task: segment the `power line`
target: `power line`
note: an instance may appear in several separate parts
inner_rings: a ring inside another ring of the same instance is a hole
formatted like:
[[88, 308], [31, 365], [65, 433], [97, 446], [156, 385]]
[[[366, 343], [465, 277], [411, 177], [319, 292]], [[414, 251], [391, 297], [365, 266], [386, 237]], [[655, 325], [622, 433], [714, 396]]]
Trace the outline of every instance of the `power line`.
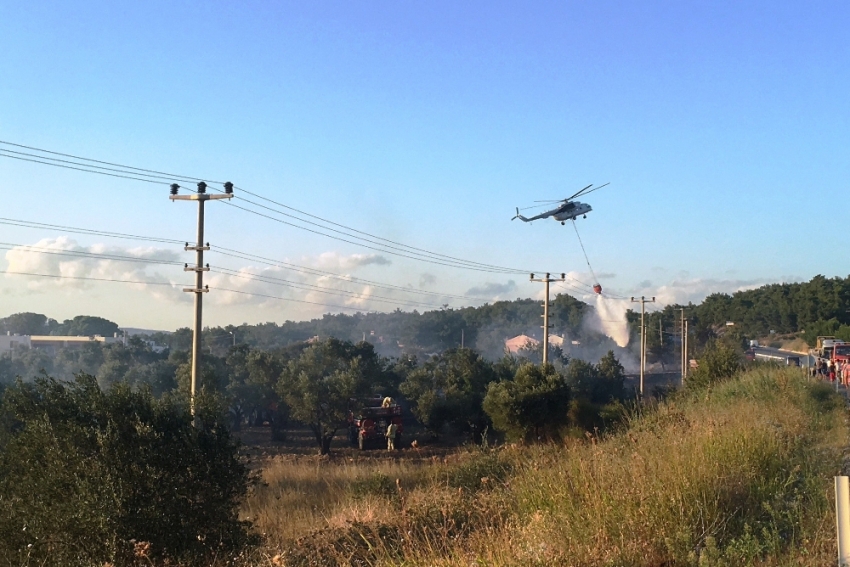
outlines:
[[[227, 276], [253, 280], [274, 285], [279, 285], [307, 291], [317, 292], [332, 295], [345, 295], [363, 300], [387, 303], [403, 306], [415, 305], [430, 308], [438, 308], [439, 305], [412, 300], [395, 299], [378, 295], [365, 295], [361, 293], [345, 290], [325, 288], [304, 282], [295, 282], [279, 278], [221, 267], [210, 270]], [[143, 258], [115, 254], [90, 252], [78, 250], [60, 250], [49, 248], [12, 243], [0, 242], [0, 250], [13, 250], [23, 252], [83, 258], [91, 258], [99, 260], [108, 260], [180, 266], [184, 265], [184, 262], [150, 258]], [[356, 283], [342, 279], [348, 283]]]
[[[310, 275], [331, 277], [347, 283], [369, 285], [390, 290], [396, 290], [412, 294], [437, 297], [443, 299], [456, 299], [476, 301], [489, 301], [483, 298], [421, 290], [350, 276], [276, 260], [253, 254], [219, 246], [213, 246], [217, 253], [230, 257], [264, 264]], [[0, 217], [0, 224], [27, 228], [56, 230], [93, 236], [102, 236], [111, 238], [158, 242], [170, 244], [184, 244], [185, 240], [180, 240], [98, 230]], [[16, 244], [9, 244], [13, 246], [25, 246]], [[130, 259], [128, 256], [119, 259]], [[174, 264], [182, 264], [180, 261]]]
[[65, 165], [21, 157], [1, 153], [5, 150], [0, 150], [0, 157], [4, 157], [17, 160], [35, 163], [68, 169], [114, 177], [134, 180], [157, 184], [166, 184], [165, 182], [126, 175], [122, 175], [100, 171]]
[[[466, 260], [456, 257], [430, 251], [426, 249], [411, 246], [362, 231], [335, 222], [316, 215], [311, 214], [262, 196], [240, 187], [235, 187], [240, 191], [276, 205], [296, 212], [302, 215], [317, 219], [325, 223], [345, 229], [345, 230], [366, 236], [414, 251], [445, 259], [483, 267], [499, 269], [519, 273], [527, 273], [529, 270], [521, 270]], [[289, 217], [298, 218], [291, 215], [278, 211], [278, 213]], [[237, 196], [237, 197], [247, 202], [252, 203], [251, 201]], [[253, 202], [257, 206], [263, 206]]]
[[[64, 160], [56, 158], [45, 157], [33, 154], [0, 148], [0, 152], [44, 160], [48, 160], [53, 164], [57, 165], [62, 164], [69, 164], [77, 166], [83, 165], [76, 161]], [[99, 170], [123, 173], [127, 173], [126, 169], [121, 169], [95, 165], [86, 165], [84, 166], [92, 170]], [[163, 183], [171, 183], [177, 180], [174, 176], [165, 176], [149, 174], [138, 174], [151, 179], [161, 179]], [[6, 155], [6, 157], [16, 157], [13, 155]], [[187, 179], [179, 179], [185, 181]]]
[[0, 217], [0, 224], [29, 228], [59, 230], [86, 235], [101, 236], [134, 240], [158, 242], [172, 244], [183, 244], [185, 240], [180, 240], [138, 235], [74, 227], [14, 219]]
[[280, 300], [320, 306], [325, 307], [329, 307], [360, 312], [370, 310], [366, 310], [349, 306], [343, 306], [309, 301], [263, 294], [230, 289], [215, 286], [209, 288], [215, 290], [251, 296]]
[[[0, 140], [0, 144], [31, 150], [36, 152], [62, 156], [88, 162], [113, 166], [145, 173], [149, 173], [168, 176], [170, 178], [194, 181], [202, 181], [203, 179], [190, 176], [187, 176], [154, 170], [141, 168], [110, 162], [93, 159], [39, 148]], [[209, 181], [213, 183], [224, 183], [219, 181]]]
[[390, 290], [399, 290], [408, 293], [439, 297], [477, 301], [489, 301], [484, 298], [436, 292], [424, 290], [419, 290], [397, 285], [380, 283], [375, 281], [352, 276], [343, 275], [327, 271], [267, 258], [219, 246], [210, 246], [220, 254], [249, 261], [255, 261], [270, 266], [277, 267], [301, 273], [318, 276], [328, 276], [349, 283], [360, 283]]
[[414, 256], [390, 250], [385, 247], [380, 248], [349, 240], [336, 236], [329, 235], [319, 231], [300, 226], [290, 222], [231, 203], [227, 203], [228, 205], [273, 221], [309, 232], [372, 250], [419, 261], [456, 268], [466, 269], [474, 271], [493, 273], [525, 273], [525, 271], [512, 271], [508, 272], [500, 269], [493, 269], [477, 268], [472, 266], [453, 263], [449, 263], [427, 258]]
[[[354, 233], [350, 234], [300, 218], [244, 198], [242, 200], [256, 207], [262, 208], [279, 215], [287, 216], [302, 223], [308, 224], [358, 240], [362, 240], [381, 247], [379, 251], [417, 260], [456, 268], [473, 269], [495, 273], [525, 273], [529, 271], [476, 262], [434, 252], [383, 238], [288, 206], [240, 187], [239, 190], [266, 201]], [[163, 179], [196, 181], [201, 178], [141, 168], [74, 155], [0, 140], [0, 144], [26, 149], [46, 154], [57, 155], [77, 160], [78, 162], [20, 152], [14, 150], [0, 149], [0, 156], [54, 166], [154, 183], [167, 184]], [[373, 247], [337, 237], [301, 226], [270, 217], [243, 207], [236, 207], [241, 209], [287, 225], [358, 246], [364, 246], [370, 249], [377, 250]], [[358, 233], [384, 242], [376, 242], [358, 235]], [[91, 164], [103, 164], [115, 167], [109, 168]], [[126, 173], [133, 175], [119, 175], [108, 171]], [[30, 156], [35, 159], [19, 157], [22, 155]], [[399, 247], [408, 253], [402, 255]], [[445, 260], [438, 263], [435, 258]], [[19, 155], [10, 155], [10, 151]]]
[[332, 295], [347, 295], [364, 300], [370, 300], [389, 303], [406, 306], [409, 305], [418, 305], [423, 307], [438, 308], [438, 305], [414, 301], [405, 301], [382, 296], [370, 295], [344, 290], [337, 290], [325, 288], [315, 285], [287, 280], [224, 268], [212, 268], [209, 270], [223, 275], [262, 282], [276, 285]]
[[[103, 278], [80, 276], [57, 275], [27, 272], [0, 270], [0, 274], [15, 275], [34, 277], [41, 277], [55, 279], [63, 279], [106, 282], [166, 286], [175, 288], [181, 285], [169, 282], [130, 280], [115, 278]], [[294, 299], [229, 289], [225, 288], [216, 287], [214, 288], [209, 288], [249, 296], [260, 297], [280, 300], [314, 305], [360, 312], [367, 311], [359, 308]]]
[[0, 270], [0, 273], [10, 275], [17, 275], [41, 277], [57, 279], [65, 279], [108, 282], [165, 286], [174, 287], [178, 287], [178, 284], [170, 282], [145, 281], [135, 280], [129, 280], [113, 278], [103, 278], [84, 276], [57, 275], [15, 271]]
[[114, 254], [89, 252], [73, 250], [60, 250], [34, 246], [0, 242], [0, 250], [16, 251], [43, 254], [64, 256], [93, 258], [103, 260], [110, 260], [153, 264], [172, 265], [184, 265], [183, 262], [149, 258], [143, 258], [131, 256], [126, 256]]

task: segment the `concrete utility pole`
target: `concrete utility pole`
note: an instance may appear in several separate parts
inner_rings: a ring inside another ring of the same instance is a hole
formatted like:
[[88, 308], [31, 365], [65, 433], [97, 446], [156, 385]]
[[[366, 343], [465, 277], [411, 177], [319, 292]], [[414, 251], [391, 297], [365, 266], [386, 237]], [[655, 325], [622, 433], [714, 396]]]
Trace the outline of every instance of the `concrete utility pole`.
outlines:
[[631, 302], [636, 302], [641, 304], [641, 332], [640, 355], [640, 378], [639, 391], [641, 399], [643, 398], [644, 394], [645, 359], [646, 359], [646, 337], [645, 314], [645, 304], [648, 302], [655, 302], [655, 296], [647, 300], [643, 295], [638, 299], [631, 297]]
[[545, 277], [541, 279], [535, 279], [533, 272], [530, 276], [530, 281], [535, 282], [541, 282], [545, 284], [545, 299], [543, 304], [544, 312], [543, 316], [544, 321], [543, 328], [543, 365], [548, 364], [548, 354], [549, 346], [548, 342], [549, 334], [549, 282], [565, 281], [565, 273], [562, 273], [560, 279], [550, 279], [550, 273], [546, 273]]
[[203, 251], [210, 249], [208, 243], [204, 246], [204, 203], [209, 200], [228, 199], [233, 198], [233, 184], [229, 182], [224, 184], [225, 194], [210, 194], [206, 193], [207, 184], [201, 181], [197, 185], [197, 193], [189, 195], [178, 195], [179, 185], [172, 183], [170, 198], [173, 201], [179, 200], [198, 201], [197, 244], [191, 247], [187, 242], [184, 250], [189, 251], [193, 249], [196, 253], [196, 264], [192, 266], [186, 265], [183, 271], [195, 271], [195, 286], [191, 288], [184, 288], [183, 292], [195, 293], [194, 306], [194, 320], [190, 396], [190, 410], [193, 417], [195, 412], [195, 400], [200, 361], [202, 354], [201, 346], [202, 324], [202, 294], [208, 292], [210, 288], [203, 286], [203, 272], [210, 270], [208, 265], [203, 265]]

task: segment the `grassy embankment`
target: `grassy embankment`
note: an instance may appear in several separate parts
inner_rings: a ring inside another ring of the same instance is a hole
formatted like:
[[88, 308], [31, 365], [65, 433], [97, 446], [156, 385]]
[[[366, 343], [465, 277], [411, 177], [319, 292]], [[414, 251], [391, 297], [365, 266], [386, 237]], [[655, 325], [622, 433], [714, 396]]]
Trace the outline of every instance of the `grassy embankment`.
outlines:
[[843, 402], [826, 385], [809, 383], [793, 370], [758, 368], [708, 390], [675, 397], [631, 418], [621, 433], [555, 446], [511, 447], [457, 454], [447, 460], [427, 460], [318, 462], [314, 460], [277, 460], [264, 471], [266, 485], [257, 489], [244, 511], [269, 538], [256, 564], [295, 565], [472, 565], [673, 566], [770, 565], [819, 566], [833, 563], [835, 551], [831, 476], [839, 472], [848, 438]]

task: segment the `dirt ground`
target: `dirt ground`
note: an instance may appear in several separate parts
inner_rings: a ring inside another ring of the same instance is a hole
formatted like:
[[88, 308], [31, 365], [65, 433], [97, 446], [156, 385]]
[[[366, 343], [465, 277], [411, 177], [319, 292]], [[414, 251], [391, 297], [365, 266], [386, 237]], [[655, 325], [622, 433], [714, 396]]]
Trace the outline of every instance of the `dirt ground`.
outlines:
[[[362, 460], [366, 459], [387, 460], [431, 460], [436, 457], [441, 458], [453, 452], [467, 440], [462, 437], [442, 436], [437, 440], [432, 440], [424, 430], [413, 427], [406, 427], [401, 448], [391, 453], [387, 452], [385, 444], [376, 444], [372, 447], [362, 451], [348, 442], [346, 430], [340, 430], [332, 443], [330, 455], [318, 456], [318, 446], [312, 432], [308, 427], [298, 424], [287, 429], [285, 441], [273, 441], [270, 427], [244, 427], [234, 434], [242, 443], [242, 454], [250, 458], [255, 465], [262, 466], [264, 461], [282, 458], [319, 458], [331, 460]], [[410, 446], [415, 439], [416, 447]]]

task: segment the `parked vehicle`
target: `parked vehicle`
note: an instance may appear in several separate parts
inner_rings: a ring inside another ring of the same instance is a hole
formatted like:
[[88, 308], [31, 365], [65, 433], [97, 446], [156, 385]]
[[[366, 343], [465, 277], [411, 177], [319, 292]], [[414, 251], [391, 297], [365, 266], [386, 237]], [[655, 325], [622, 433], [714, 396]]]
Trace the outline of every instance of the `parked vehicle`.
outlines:
[[[834, 360], [833, 356], [836, 346], [843, 346], [847, 344], [842, 340], [837, 339], [833, 336], [818, 336], [816, 340], [816, 347], [810, 352], [816, 357], [827, 360]], [[843, 353], [842, 356], [846, 357], [848, 354], [848, 349], [843, 348], [839, 350]]]
[[777, 354], [767, 353], [759, 351], [754, 353], [754, 357], [756, 360], [760, 360], [777, 363], [788, 366], [794, 366], [798, 367], [801, 366], [801, 361], [800, 356], [794, 355]]

